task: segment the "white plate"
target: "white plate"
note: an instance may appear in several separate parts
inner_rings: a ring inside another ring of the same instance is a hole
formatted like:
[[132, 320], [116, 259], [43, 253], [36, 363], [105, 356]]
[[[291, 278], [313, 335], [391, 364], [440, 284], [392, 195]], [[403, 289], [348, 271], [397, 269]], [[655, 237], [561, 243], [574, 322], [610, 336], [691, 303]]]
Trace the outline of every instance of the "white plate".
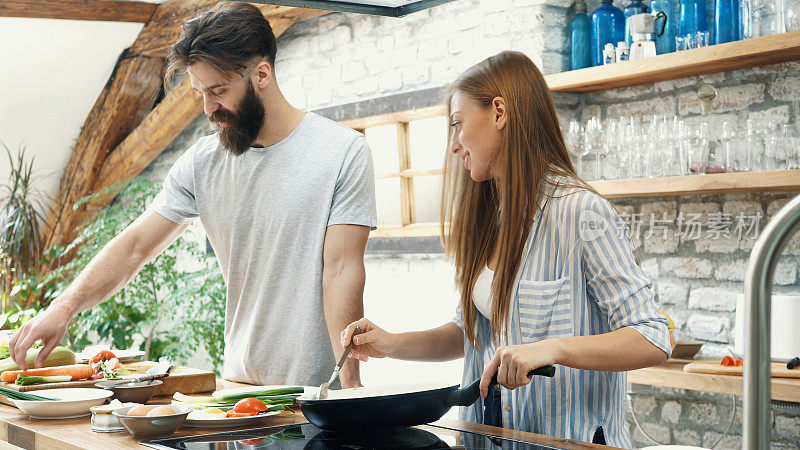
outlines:
[[245, 417], [239, 417], [212, 419], [192, 419], [187, 416], [187, 417], [182, 426], [196, 428], [212, 428], [233, 427], [247, 425], [254, 423], [260, 420], [260, 419], [281, 413], [281, 411], [273, 411], [255, 416]]
[[113, 395], [113, 391], [93, 388], [64, 388], [62, 389], [48, 389], [35, 391], [35, 395], [60, 399], [56, 401], [44, 401], [12, 400], [18, 409], [36, 419], [63, 419], [84, 416], [90, 414], [90, 407], [104, 404], [106, 399]]
[[[140, 350], [116, 350], [112, 349], [111, 351], [118, 359], [120, 363], [125, 363], [137, 358], [139, 358], [145, 355], [145, 352]], [[82, 352], [76, 354], [76, 363], [84, 363], [97, 354], [99, 350], [97, 351]]]

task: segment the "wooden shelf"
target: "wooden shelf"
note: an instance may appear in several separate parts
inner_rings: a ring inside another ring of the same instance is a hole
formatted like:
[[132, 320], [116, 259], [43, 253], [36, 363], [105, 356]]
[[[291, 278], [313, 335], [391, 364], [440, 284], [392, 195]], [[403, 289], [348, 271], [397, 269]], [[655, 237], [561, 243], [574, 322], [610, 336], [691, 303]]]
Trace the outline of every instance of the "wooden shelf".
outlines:
[[785, 170], [783, 171], [757, 172], [744, 172], [653, 178], [599, 181], [594, 181], [589, 183], [602, 195], [607, 198], [660, 197], [691, 195], [727, 194], [761, 192], [800, 191], [800, 170]]
[[[742, 376], [704, 374], [700, 373], [687, 373], [683, 371], [683, 366], [696, 360], [670, 359], [665, 365], [636, 370], [628, 372], [628, 382], [638, 384], [729, 394], [742, 395], [742, 388], [743, 380]], [[772, 377], [771, 382], [771, 399], [793, 402], [800, 402], [800, 379], [794, 378], [780, 378]]]
[[800, 59], [800, 30], [781, 34], [750, 39], [661, 55], [639, 60], [558, 73], [545, 76], [548, 85], [552, 91], [565, 92], [587, 92], [624, 87], [754, 67], [796, 60]]
[[404, 226], [397, 225], [395, 226], [380, 226], [375, 230], [370, 233], [370, 237], [377, 237], [381, 238], [386, 237], [417, 237], [440, 236], [440, 225], [437, 221], [432, 223], [414, 223]]

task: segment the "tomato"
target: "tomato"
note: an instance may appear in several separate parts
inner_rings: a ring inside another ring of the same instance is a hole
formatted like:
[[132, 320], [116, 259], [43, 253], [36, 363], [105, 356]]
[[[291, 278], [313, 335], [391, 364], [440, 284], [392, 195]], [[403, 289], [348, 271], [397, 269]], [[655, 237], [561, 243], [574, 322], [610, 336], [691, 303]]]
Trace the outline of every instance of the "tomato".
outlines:
[[264, 438], [255, 438], [257, 439], [252, 439], [240, 440], [239, 442], [245, 445], [250, 445], [252, 446], [257, 444], [264, 440]]
[[741, 359], [734, 359], [734, 366], [743, 366], [743, 360]]
[[237, 402], [232, 410], [238, 413], [257, 413], [261, 411], [265, 411], [268, 409], [266, 405], [258, 399], [250, 397], [251, 398], [245, 398]]
[[90, 359], [89, 363], [97, 363], [102, 361], [106, 361], [116, 357], [112, 352], [107, 350], [103, 350]]
[[729, 356], [725, 356], [722, 361], [721, 364], [721, 365], [726, 366], [734, 366], [734, 359]]
[[257, 415], [257, 412], [236, 412], [233, 410], [231, 410], [227, 412], [226, 416], [230, 418], [231, 417], [246, 417], [253, 416]]

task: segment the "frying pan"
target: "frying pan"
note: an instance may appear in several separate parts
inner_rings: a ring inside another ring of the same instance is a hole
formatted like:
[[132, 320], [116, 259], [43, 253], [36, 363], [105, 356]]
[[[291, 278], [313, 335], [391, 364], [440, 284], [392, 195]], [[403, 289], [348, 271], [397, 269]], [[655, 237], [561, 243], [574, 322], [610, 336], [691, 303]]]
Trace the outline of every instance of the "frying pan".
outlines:
[[[479, 398], [480, 378], [465, 387], [459, 389], [459, 385], [435, 389], [398, 394], [357, 398], [314, 400], [316, 399], [297, 399], [301, 409], [308, 421], [325, 431], [351, 431], [413, 426], [433, 422], [439, 419], [453, 406], [469, 406]], [[555, 366], [544, 366], [527, 373], [529, 377], [536, 375], [553, 377], [555, 373]], [[496, 374], [491, 380], [490, 387], [497, 384]]]

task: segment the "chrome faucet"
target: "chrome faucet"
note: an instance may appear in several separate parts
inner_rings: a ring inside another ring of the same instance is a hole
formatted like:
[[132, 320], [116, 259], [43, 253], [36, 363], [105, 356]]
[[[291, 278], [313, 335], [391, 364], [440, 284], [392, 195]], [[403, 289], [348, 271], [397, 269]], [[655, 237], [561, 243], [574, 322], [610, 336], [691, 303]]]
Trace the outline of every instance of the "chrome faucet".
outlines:
[[800, 194], [787, 204], [772, 218], [755, 244], [748, 261], [745, 279], [745, 352], [743, 390], [743, 450], [762, 450], [770, 448], [771, 432], [770, 425], [771, 369], [770, 341], [771, 337], [771, 291], [773, 276], [779, 256], [789, 240], [800, 227]]

